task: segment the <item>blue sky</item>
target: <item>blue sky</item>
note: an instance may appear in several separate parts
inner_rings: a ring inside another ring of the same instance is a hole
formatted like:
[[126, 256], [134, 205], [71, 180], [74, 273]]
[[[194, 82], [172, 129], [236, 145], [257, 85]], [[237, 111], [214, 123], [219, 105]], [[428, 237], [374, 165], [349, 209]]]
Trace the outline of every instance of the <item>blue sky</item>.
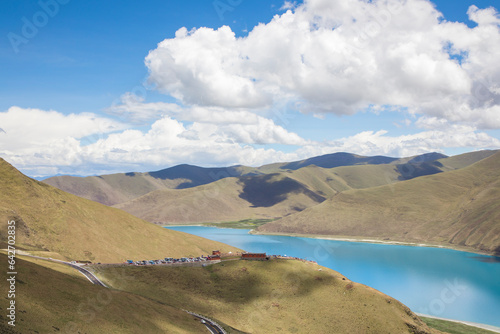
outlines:
[[406, 156], [434, 151], [451, 155], [474, 150], [500, 148], [500, 37], [498, 12], [492, 0], [429, 1], [425, 0], [339, 1], [314, 0], [303, 2], [231, 0], [199, 1], [94, 1], [56, 0], [27, 1], [7, 0], [0, 3], [0, 155], [30, 176], [40, 177], [58, 174], [88, 175], [118, 172], [155, 170], [182, 163], [212, 166], [239, 164], [259, 165], [276, 161], [288, 161], [339, 151], [368, 155]]

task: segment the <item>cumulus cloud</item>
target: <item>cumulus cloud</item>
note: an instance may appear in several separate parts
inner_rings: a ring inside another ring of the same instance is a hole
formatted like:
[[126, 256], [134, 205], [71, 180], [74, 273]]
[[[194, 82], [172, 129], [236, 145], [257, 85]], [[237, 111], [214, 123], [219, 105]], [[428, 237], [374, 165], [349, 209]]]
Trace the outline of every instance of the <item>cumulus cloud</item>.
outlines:
[[308, 155], [312, 156], [341, 151], [348, 152], [352, 152], [363, 155], [382, 155], [398, 157], [411, 156], [426, 153], [433, 151], [443, 152], [447, 148], [454, 148], [458, 147], [480, 149], [500, 148], [500, 140], [494, 138], [483, 132], [478, 132], [474, 126], [458, 125], [440, 124], [440, 129], [429, 130], [410, 135], [394, 136], [390, 136], [387, 131], [383, 130], [377, 131], [365, 131], [352, 136], [347, 137], [332, 141], [328, 141], [314, 146], [304, 146], [295, 152], [300, 156]]
[[85, 137], [95, 135], [100, 135], [124, 129], [125, 125], [107, 118], [104, 118], [91, 113], [72, 114], [66, 115], [52, 110], [48, 111], [37, 109], [27, 109], [14, 106], [4, 112], [0, 112], [0, 125], [4, 131], [1, 135], [0, 150], [9, 150], [14, 151], [18, 150], [31, 149], [35, 151], [41, 147], [50, 146], [67, 138], [79, 139]]
[[174, 38], [164, 40], [145, 58], [150, 74], [149, 80], [161, 91], [172, 95], [188, 104], [217, 107], [230, 107], [261, 108], [285, 101], [301, 102], [303, 112], [349, 114], [375, 106], [392, 105], [414, 113], [428, 115], [465, 123], [479, 118], [477, 125], [482, 127], [493, 122], [495, 129], [500, 126], [491, 117], [497, 114], [495, 107], [500, 104], [500, 66], [498, 62], [500, 51], [499, 15], [494, 8], [480, 9], [472, 5], [468, 12], [469, 18], [478, 24], [472, 29], [464, 24], [446, 21], [429, 0], [334, 1], [320, 0], [309, 0], [297, 7], [286, 1], [284, 8], [291, 8], [281, 15], [276, 15], [268, 24], [259, 24], [244, 37], [237, 38], [228, 26], [218, 28], [180, 29]]
[[[256, 115], [253, 123], [247, 121], [225, 124], [194, 122], [187, 124], [166, 115], [153, 123], [146, 132], [130, 129], [104, 133], [95, 129], [116, 129], [119, 125], [109, 120], [92, 117], [88, 115], [64, 116], [57, 112], [16, 108], [11, 108], [8, 112], [0, 113], [0, 123], [7, 131], [0, 133], [0, 155], [19, 168], [33, 176], [42, 176], [58, 174], [88, 175], [132, 171], [149, 171], [183, 163], [188, 163], [205, 166], [216, 166], [240, 164], [254, 166], [280, 161], [291, 161], [334, 152], [345, 151], [365, 155], [407, 156], [454, 147], [487, 148], [500, 147], [500, 141], [471, 126], [450, 124], [436, 118], [421, 118], [416, 121], [417, 125], [427, 130], [412, 135], [390, 136], [387, 131], [366, 131], [347, 137], [321, 142], [305, 140], [277, 125], [271, 120]], [[258, 145], [262, 143], [286, 143], [299, 147], [286, 152]], [[17, 116], [38, 116], [36, 123], [26, 123], [24, 118], [5, 118], [15, 111]], [[30, 135], [54, 120], [58, 122], [57, 128], [48, 126], [42, 134]], [[95, 142], [89, 143], [80, 137], [95, 133], [100, 135]], [[26, 138], [15, 136], [7, 138], [8, 133], [19, 133], [21, 127]], [[81, 129], [81, 124], [95, 124], [103, 124], [95, 127], [88, 125]]]
[[[148, 102], [142, 97], [128, 92], [105, 111], [120, 121], [92, 114], [65, 115], [61, 112], [13, 107], [0, 114], [0, 155], [33, 175], [47, 175], [59, 173], [87, 175], [116, 172], [153, 170], [181, 163], [189, 163], [206, 166], [240, 164], [255, 166], [278, 161], [291, 161], [322, 154], [344, 151], [365, 155], [407, 156], [450, 148], [499, 148], [500, 142], [482, 130], [500, 129], [500, 17], [494, 8], [481, 9], [473, 5], [467, 13], [476, 26], [471, 28], [462, 23], [446, 21], [429, 0], [352, 0], [346, 1], [306, 0], [302, 5], [286, 0], [282, 8], [286, 12], [256, 26], [245, 37], [237, 37], [230, 27], [179, 29], [174, 37], [162, 41], [145, 58], [150, 83], [159, 91], [176, 99], [176, 103]], [[326, 114], [351, 115], [360, 111], [379, 114], [397, 111], [407, 113], [396, 126], [417, 132], [409, 135], [395, 136], [379, 127], [334, 140], [312, 141], [286, 129], [287, 123], [283, 111], [297, 110], [320, 118]], [[285, 153], [265, 145], [290, 145]]]
[[[153, 122], [145, 132], [134, 129], [126, 129], [124, 124], [91, 114], [65, 115], [59, 112], [15, 107], [0, 113], [0, 124], [5, 131], [0, 132], [0, 155], [16, 166], [36, 176], [60, 173], [86, 175], [100, 173], [122, 172], [133, 170], [151, 170], [182, 163], [191, 163], [201, 165], [262, 164], [277, 159], [287, 159], [295, 156], [268, 148], [258, 147], [258, 145], [273, 144], [304, 145], [310, 142], [276, 124], [272, 120], [244, 111], [222, 111], [198, 107], [194, 108], [173, 108], [168, 104], [146, 104], [137, 102], [122, 106], [124, 112], [142, 114], [142, 110], [151, 110], [156, 108], [160, 113], [171, 113], [194, 122], [185, 122], [166, 115]], [[226, 118], [219, 122], [221, 115]]]

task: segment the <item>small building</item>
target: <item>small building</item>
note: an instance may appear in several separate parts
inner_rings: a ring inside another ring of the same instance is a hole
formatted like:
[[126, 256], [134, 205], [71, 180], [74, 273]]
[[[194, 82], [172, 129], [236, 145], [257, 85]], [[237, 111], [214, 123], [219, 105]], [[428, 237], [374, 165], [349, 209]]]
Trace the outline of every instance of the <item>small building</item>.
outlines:
[[212, 255], [215, 255], [213, 256], [218, 255], [220, 256], [221, 254], [222, 253], [218, 250], [214, 250], [213, 252], [212, 250]]
[[267, 260], [269, 259], [266, 254], [267, 253], [243, 253], [241, 256], [242, 259], [251, 260]]

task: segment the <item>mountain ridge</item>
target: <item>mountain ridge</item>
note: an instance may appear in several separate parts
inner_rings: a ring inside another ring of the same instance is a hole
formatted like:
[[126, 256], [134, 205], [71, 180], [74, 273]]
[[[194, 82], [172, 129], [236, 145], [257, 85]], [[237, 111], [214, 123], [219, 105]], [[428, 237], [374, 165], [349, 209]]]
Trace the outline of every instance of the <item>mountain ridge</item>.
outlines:
[[266, 224], [258, 228], [258, 232], [290, 233], [320, 235], [366, 237], [421, 243], [433, 242], [439, 244], [459, 246], [481, 251], [498, 254], [500, 250], [500, 151], [467, 167], [442, 173], [425, 176], [388, 185], [370, 188], [350, 190], [339, 193], [320, 204], [297, 213]]
[[[0, 188], [8, 190], [0, 193], [0, 231], [7, 231], [7, 221], [16, 220], [16, 247], [20, 249], [58, 254], [62, 259], [116, 262], [124, 262], [128, 257], [142, 258], [159, 258], [167, 256], [180, 256], [208, 254], [214, 249], [221, 248], [231, 250], [235, 249], [227, 245], [156, 226], [120, 210], [64, 192], [47, 184], [29, 178], [0, 158]], [[2, 232], [0, 236], [0, 243], [5, 246], [7, 235]]]

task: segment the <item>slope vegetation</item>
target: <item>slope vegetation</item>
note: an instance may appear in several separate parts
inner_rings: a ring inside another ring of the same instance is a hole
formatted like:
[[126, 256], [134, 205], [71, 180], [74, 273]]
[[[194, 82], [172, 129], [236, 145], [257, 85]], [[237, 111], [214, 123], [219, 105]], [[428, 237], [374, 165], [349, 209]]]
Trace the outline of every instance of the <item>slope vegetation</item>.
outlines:
[[246, 167], [206, 168], [183, 164], [159, 171], [144, 173], [136, 173], [136, 172], [112, 174], [108, 175], [83, 177], [63, 176], [52, 177], [42, 181], [48, 184], [75, 195], [89, 199], [110, 206], [128, 201], [158, 189], [183, 189], [197, 186], [213, 182], [225, 177], [238, 176], [248, 173], [252, 173], [254, 169]]
[[[305, 167], [320, 167], [326, 169], [338, 167], [377, 165], [383, 164], [404, 165], [398, 168], [399, 180], [408, 179], [417, 176], [440, 172], [439, 167], [431, 166], [417, 168], [412, 166], [424, 164], [446, 157], [442, 154], [432, 153], [401, 159], [381, 156], [369, 157], [361, 156], [348, 153], [334, 153], [294, 162], [269, 164], [257, 168], [244, 166], [237, 166], [217, 168], [206, 168], [184, 164], [154, 172], [142, 173], [135, 172], [85, 177], [60, 176], [49, 178], [43, 181], [64, 191], [111, 206], [129, 201], [153, 191], [161, 189], [185, 189], [211, 183], [224, 178], [279, 173], [298, 170]], [[384, 174], [377, 182], [385, 182], [386, 178]], [[419, 173], [413, 173], [418, 169]]]
[[201, 255], [219, 248], [233, 250], [229, 246], [187, 234], [164, 229], [137, 218], [123, 211], [69, 194], [43, 183], [28, 178], [2, 159], [0, 159], [0, 227], [0, 241], [5, 243], [7, 230], [6, 225], [9, 220], [16, 220], [16, 247], [37, 251], [48, 251], [59, 254], [63, 258], [79, 260], [90, 260], [96, 262], [124, 261], [128, 258], [156, 258], [168, 256]]
[[301, 183], [281, 174], [268, 174], [256, 176], [245, 176], [238, 178], [225, 178], [212, 183], [193, 188], [179, 190], [167, 189], [154, 191], [134, 200], [115, 206], [136, 216], [152, 222], [164, 224], [181, 223], [191, 223], [238, 220], [249, 218], [278, 218], [299, 211], [322, 202], [325, 198]]
[[429, 242], [455, 245], [488, 252], [500, 252], [500, 153], [495, 153], [489, 157], [462, 169], [427, 176], [383, 186], [342, 192], [314, 207], [309, 208], [301, 212], [260, 227], [259, 232], [269, 232], [370, 237], [413, 242]]
[[[198, 321], [193, 321], [193, 317], [180, 310], [156, 301], [129, 293], [109, 289], [94, 285], [75, 270], [61, 264], [51, 263], [49, 267], [45, 267], [42, 261], [27, 261], [17, 258], [16, 303], [16, 327], [8, 326], [5, 311], [8, 306], [9, 299], [0, 297], [0, 308], [4, 311], [0, 316], [0, 333], [9, 333], [118, 333], [203, 333], [207, 329]], [[0, 252], [0, 259], [1, 263], [7, 263], [7, 256]], [[2, 272], [2, 280], [5, 281], [6, 270]]]
[[338, 273], [326, 268], [313, 264], [290, 260], [273, 260], [271, 261], [229, 261], [205, 267], [188, 267], [174, 268], [158, 266], [145, 268], [135, 267], [103, 267], [99, 274], [104, 281], [111, 286], [119, 285], [121, 289], [181, 308], [189, 309], [220, 321], [245, 333], [434, 333], [439, 332], [430, 329], [403, 304], [371, 288], [350, 281]]

